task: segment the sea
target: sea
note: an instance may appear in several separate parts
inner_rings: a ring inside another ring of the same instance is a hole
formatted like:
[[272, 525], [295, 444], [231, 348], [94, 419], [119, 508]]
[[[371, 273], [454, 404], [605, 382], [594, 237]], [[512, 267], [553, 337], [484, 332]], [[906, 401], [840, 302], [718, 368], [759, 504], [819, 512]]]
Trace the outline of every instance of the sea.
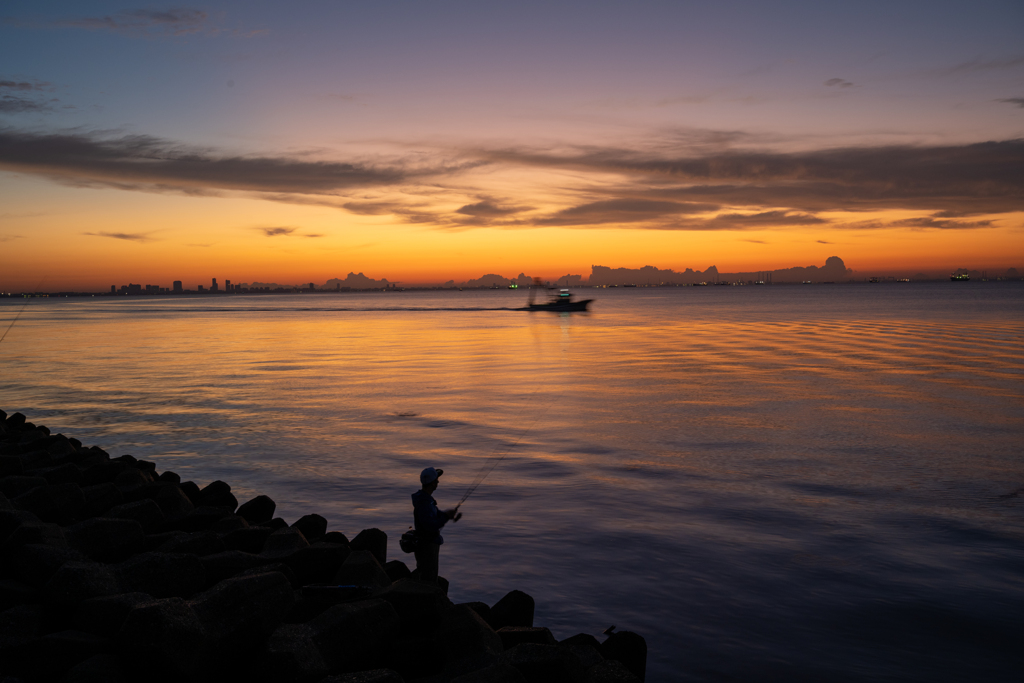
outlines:
[[149, 460], [201, 485], [224, 479], [240, 500], [269, 494], [286, 522], [314, 512], [351, 538], [363, 528], [378, 527], [389, 535], [388, 558], [415, 563], [398, 548], [398, 538], [412, 523], [411, 496], [424, 466], [444, 468], [436, 498], [443, 509], [463, 500], [463, 519], [446, 527], [439, 562], [453, 601], [493, 603], [514, 588], [536, 599], [535, 624], [548, 626], [558, 639], [615, 628], [640, 633], [648, 642], [648, 681], [739, 682], [782, 681], [1021, 681], [1024, 658], [1024, 282], [961, 282], [580, 289], [574, 295], [593, 299], [589, 313], [525, 312], [526, 292], [502, 290], [0, 299], [0, 408], [110, 452]]

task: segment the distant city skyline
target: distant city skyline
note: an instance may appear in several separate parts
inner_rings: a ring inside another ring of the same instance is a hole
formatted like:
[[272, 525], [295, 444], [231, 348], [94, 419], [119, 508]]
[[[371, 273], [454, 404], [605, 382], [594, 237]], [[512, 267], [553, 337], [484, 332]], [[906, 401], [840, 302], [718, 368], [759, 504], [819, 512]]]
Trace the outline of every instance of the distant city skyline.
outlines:
[[874, 276], [940, 275], [961, 268], [993, 271], [1024, 266], [1024, 3], [1001, 0], [812, 4], [804, 1], [701, 3], [442, 3], [300, 4], [301, 11], [263, 0], [240, 4], [215, 0], [187, 8], [145, 0], [133, 6], [99, 0], [87, 3], [5, 3], [0, 19], [0, 289], [108, 289], [111, 283], [184, 281], [207, 288], [212, 273], [231, 274], [232, 282], [324, 282], [351, 272], [412, 284], [468, 281], [487, 273], [587, 274], [591, 266], [754, 272], [819, 264], [838, 252], [856, 273]]

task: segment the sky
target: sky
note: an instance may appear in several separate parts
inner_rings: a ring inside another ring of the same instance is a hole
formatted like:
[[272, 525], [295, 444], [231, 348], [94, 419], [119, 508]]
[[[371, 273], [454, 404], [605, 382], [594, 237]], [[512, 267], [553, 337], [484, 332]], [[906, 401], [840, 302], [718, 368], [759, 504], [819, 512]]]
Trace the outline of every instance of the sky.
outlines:
[[133, 3], [5, 1], [0, 7], [0, 290], [106, 290], [110, 285], [233, 282], [319, 283], [354, 272], [411, 285], [463, 280], [487, 274], [552, 276], [590, 273], [591, 265], [753, 271], [822, 264], [836, 254], [854, 271], [881, 274], [1024, 267], [1024, 4], [1018, 0], [811, 2], [521, 2], [504, 4], [454, 1]]

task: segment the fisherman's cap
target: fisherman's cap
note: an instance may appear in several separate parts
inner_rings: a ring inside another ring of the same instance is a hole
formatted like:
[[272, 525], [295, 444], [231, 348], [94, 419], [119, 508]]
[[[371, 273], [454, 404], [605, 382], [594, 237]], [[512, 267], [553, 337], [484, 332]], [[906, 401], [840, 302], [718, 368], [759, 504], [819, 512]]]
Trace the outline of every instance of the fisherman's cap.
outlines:
[[439, 468], [427, 467], [421, 472], [420, 477], [421, 485], [427, 485], [436, 481], [443, 474], [443, 470]]

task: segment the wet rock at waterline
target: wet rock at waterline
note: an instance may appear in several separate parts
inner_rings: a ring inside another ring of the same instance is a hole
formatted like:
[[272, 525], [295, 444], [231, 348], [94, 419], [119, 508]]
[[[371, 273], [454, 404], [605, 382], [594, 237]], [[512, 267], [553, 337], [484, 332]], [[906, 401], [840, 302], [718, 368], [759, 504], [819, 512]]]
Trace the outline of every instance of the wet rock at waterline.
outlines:
[[455, 605], [447, 596], [448, 581], [424, 584], [403, 560], [387, 560], [388, 535], [376, 527], [359, 531], [351, 539], [314, 512], [291, 523], [275, 517], [276, 503], [263, 494], [239, 505], [228, 483], [217, 480], [202, 486], [126, 454], [117, 458], [14, 415], [0, 415], [0, 680], [79, 683], [98, 681], [203, 681], [245, 680], [279, 683], [398, 683], [415, 680], [472, 682], [571, 681], [642, 681], [646, 665], [646, 642], [635, 633], [617, 632], [603, 643], [584, 633], [558, 642], [548, 629], [534, 626], [534, 598], [513, 589], [492, 606], [478, 601]]

